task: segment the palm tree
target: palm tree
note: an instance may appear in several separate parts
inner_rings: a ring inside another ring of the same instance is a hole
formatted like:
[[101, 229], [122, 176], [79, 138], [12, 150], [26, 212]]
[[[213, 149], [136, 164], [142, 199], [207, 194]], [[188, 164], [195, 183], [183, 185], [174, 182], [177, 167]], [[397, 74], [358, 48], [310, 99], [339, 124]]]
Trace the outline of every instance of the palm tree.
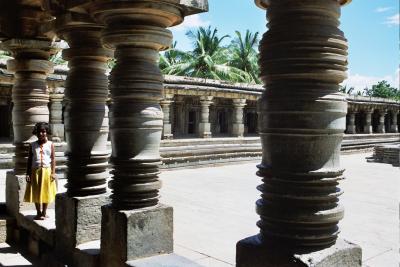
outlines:
[[159, 64], [160, 68], [164, 74], [168, 74], [168, 70], [169, 70], [182, 61], [182, 59], [186, 57], [186, 53], [177, 49], [176, 46], [177, 46], [177, 42], [176, 41], [172, 44], [171, 48], [160, 55], [160, 60]]
[[202, 27], [195, 31], [189, 31], [186, 35], [192, 40], [194, 48], [192, 52], [185, 53], [181, 53], [178, 62], [164, 69], [164, 73], [168, 74], [181, 75], [204, 78], [209, 78], [221, 80], [240, 81], [247, 80], [249, 75], [245, 72], [237, 68], [227, 64], [227, 60], [229, 52], [226, 48], [222, 47], [222, 41], [230, 36], [226, 35], [219, 37], [218, 32], [216, 28], [212, 30], [211, 27], [206, 28]]
[[254, 34], [247, 30], [244, 39], [239, 31], [235, 31], [236, 37], [232, 42], [229, 48], [231, 52], [229, 63], [229, 65], [233, 66], [246, 72], [251, 76], [252, 82], [260, 83], [258, 76], [259, 71], [258, 60], [258, 54], [256, 50], [259, 42], [259, 38], [258, 37], [259, 33], [257, 32]]

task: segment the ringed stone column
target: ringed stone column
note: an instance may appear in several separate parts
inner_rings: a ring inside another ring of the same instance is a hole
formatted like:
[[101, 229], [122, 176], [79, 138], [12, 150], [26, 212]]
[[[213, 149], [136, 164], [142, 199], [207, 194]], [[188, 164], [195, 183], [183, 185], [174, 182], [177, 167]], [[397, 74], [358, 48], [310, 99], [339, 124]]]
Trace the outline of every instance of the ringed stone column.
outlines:
[[62, 108], [63, 108], [62, 104], [64, 96], [64, 88], [60, 87], [53, 89], [53, 93], [50, 94], [50, 127], [52, 134], [52, 141], [55, 142], [59, 142], [64, 141], [64, 125], [62, 122]]
[[1, 43], [1, 49], [6, 50], [11, 52], [14, 58], [7, 62], [7, 69], [14, 74], [15, 80], [12, 90], [12, 100], [13, 104], [12, 117], [13, 124], [15, 152], [13, 160], [14, 162], [14, 171], [7, 173], [6, 189], [7, 210], [16, 217], [23, 202], [23, 197], [25, 186], [25, 178], [29, 145], [35, 138], [32, 133], [34, 125], [38, 122], [49, 122], [49, 111], [48, 107], [49, 97], [49, 91], [47, 87], [46, 79], [49, 73], [53, 72], [53, 63], [49, 61], [50, 54], [55, 53], [55, 48], [50, 41], [31, 39], [10, 39]]
[[106, 25], [102, 35], [102, 42], [106, 47], [115, 49], [116, 64], [110, 73], [110, 91], [113, 104], [110, 114], [110, 128], [112, 148], [111, 160], [113, 167], [112, 179], [109, 185], [112, 190], [111, 205], [102, 207], [101, 262], [103, 266], [125, 266], [126, 261], [173, 252], [172, 208], [159, 203], [159, 190], [162, 184], [158, 177], [161, 160], [159, 151], [163, 122], [163, 115], [160, 105], [164, 80], [158, 65], [159, 51], [168, 48], [172, 42], [172, 33], [165, 28], [182, 23], [183, 13], [178, 1], [161, 0], [141, 0], [137, 1], [115, 0], [113, 1], [95, 1], [90, 12], [94, 17]]
[[68, 61], [69, 70], [65, 85], [65, 99], [67, 104], [65, 111], [65, 127], [67, 143], [67, 148], [65, 154], [67, 158], [67, 193], [57, 195], [56, 204], [56, 224], [57, 252], [62, 255], [68, 264], [78, 266], [69, 255], [77, 245], [94, 240], [99, 240], [101, 231], [101, 206], [109, 203], [109, 198], [105, 195], [107, 186], [106, 182], [109, 176], [107, 169], [110, 152], [107, 148], [107, 139], [109, 131], [108, 110], [106, 103], [108, 95], [107, 61], [113, 54], [112, 50], [103, 48], [100, 38], [102, 26], [95, 23], [87, 16], [71, 13], [67, 13], [57, 17], [56, 29], [59, 37], [67, 41], [69, 48], [63, 51], [63, 58]]
[[213, 96], [201, 96], [200, 98], [201, 112], [199, 127], [199, 136], [203, 138], [209, 138], [212, 136], [211, 129], [211, 125], [209, 120], [210, 110], [210, 106], [212, 103]]
[[396, 133], [400, 132], [398, 130], [398, 123], [397, 119], [399, 112], [399, 110], [392, 110], [392, 118], [391, 131], [392, 133]]
[[175, 123], [173, 131], [175, 137], [184, 135], [185, 114], [184, 107], [184, 97], [180, 95], [175, 95], [174, 100], [175, 108], [175, 112], [173, 112], [174, 119]]
[[357, 110], [353, 108], [349, 108], [348, 113], [349, 118], [348, 123], [346, 130], [346, 133], [349, 134], [355, 134], [356, 132], [355, 117]]
[[379, 124], [377, 128], [377, 132], [380, 133], [385, 133], [385, 116], [387, 113], [388, 112], [384, 109], [380, 109], [382, 110], [379, 110]]
[[267, 8], [268, 28], [260, 44], [260, 58], [261, 76], [266, 88], [260, 101], [261, 122], [260, 131], [263, 152], [262, 161], [256, 174], [262, 178], [263, 184], [257, 187], [262, 196], [256, 203], [256, 211], [260, 216], [257, 226], [261, 229], [259, 234], [237, 242], [237, 267], [296, 266], [320, 266], [361, 266], [361, 250], [351, 243], [338, 239], [339, 230], [338, 225], [344, 214], [344, 209], [339, 203], [339, 196], [343, 193], [338, 185], [343, 176], [344, 169], [340, 167], [339, 159], [341, 143], [346, 125], [345, 120], [347, 105], [345, 95], [339, 92], [339, 84], [346, 78], [347, 62], [347, 42], [343, 34], [339, 29], [340, 3], [345, 1], [327, 0], [266, 0], [257, 2]]
[[232, 100], [234, 109], [233, 110], [233, 121], [232, 134], [237, 137], [243, 137], [244, 131], [243, 114], [243, 110], [246, 105], [246, 99], [234, 99]]
[[170, 110], [171, 112], [171, 105], [173, 102], [173, 95], [166, 95], [160, 102], [162, 108], [163, 114], [163, 130], [162, 139], [173, 139], [172, 128], [171, 120], [170, 119], [171, 115]]
[[364, 133], [371, 134], [373, 133], [372, 121], [372, 117], [373, 109], [371, 108], [366, 108], [365, 112], [363, 113], [365, 114], [364, 121]]

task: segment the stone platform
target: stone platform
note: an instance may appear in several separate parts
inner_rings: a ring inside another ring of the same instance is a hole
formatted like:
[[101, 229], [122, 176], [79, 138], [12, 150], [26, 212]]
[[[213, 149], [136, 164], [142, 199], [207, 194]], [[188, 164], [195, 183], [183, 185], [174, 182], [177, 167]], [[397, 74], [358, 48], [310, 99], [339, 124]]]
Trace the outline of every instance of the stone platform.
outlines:
[[374, 152], [373, 157], [369, 160], [372, 161], [391, 164], [394, 166], [400, 166], [400, 144], [396, 144], [398, 145], [389, 145], [375, 146], [374, 148]]

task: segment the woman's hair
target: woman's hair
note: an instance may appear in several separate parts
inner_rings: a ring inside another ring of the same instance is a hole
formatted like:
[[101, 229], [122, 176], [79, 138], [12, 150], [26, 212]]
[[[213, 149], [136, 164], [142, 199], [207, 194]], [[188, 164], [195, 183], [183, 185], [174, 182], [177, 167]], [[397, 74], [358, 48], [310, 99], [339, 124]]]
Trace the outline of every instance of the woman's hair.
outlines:
[[47, 134], [51, 135], [51, 133], [50, 128], [48, 123], [44, 122], [39, 122], [37, 123], [36, 123], [32, 132], [32, 134], [36, 135], [36, 134], [40, 132], [44, 129], [45, 130]]

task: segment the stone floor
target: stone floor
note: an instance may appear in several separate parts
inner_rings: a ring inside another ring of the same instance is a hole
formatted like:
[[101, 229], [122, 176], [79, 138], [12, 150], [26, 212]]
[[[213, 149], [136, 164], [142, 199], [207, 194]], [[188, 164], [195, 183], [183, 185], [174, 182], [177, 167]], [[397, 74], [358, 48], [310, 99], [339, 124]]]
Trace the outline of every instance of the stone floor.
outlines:
[[[203, 266], [214, 267], [221, 267], [234, 266], [235, 258], [235, 245], [238, 240], [257, 233], [258, 229], [255, 225], [258, 218], [254, 210], [254, 203], [260, 195], [256, 188], [261, 179], [255, 175], [257, 162], [222, 166], [218, 167], [164, 171], [161, 175], [163, 182], [162, 197], [161, 202], [174, 206], [174, 241], [176, 253], [192, 260]], [[342, 165], [347, 169], [346, 173], [347, 179], [343, 181], [341, 186], [345, 191], [342, 201], [346, 209], [345, 219], [341, 223], [341, 237], [358, 244], [363, 247], [363, 266], [370, 267], [384, 267], [399, 266], [399, 213], [400, 191], [400, 169], [388, 164], [374, 163], [368, 163], [365, 158], [372, 153], [367, 154], [342, 155]], [[7, 254], [8, 249], [0, 247], [0, 260], [6, 257], [8, 262], [15, 262], [11, 254]], [[0, 199], [4, 197], [2, 180], [4, 172], [0, 172]], [[20, 266], [16, 263], [6, 266]], [[16, 253], [14, 259], [21, 258]], [[23, 262], [21, 266], [30, 266]]]
[[[255, 224], [258, 219], [254, 203], [259, 196], [256, 186], [260, 183], [260, 178], [255, 175], [257, 162], [209, 168], [188, 169], [165, 172], [161, 175], [163, 181], [162, 198], [161, 202], [174, 206], [175, 251], [205, 266], [216, 267], [222, 267], [233, 266], [235, 261], [235, 245], [238, 240], [257, 233], [258, 229]], [[342, 166], [347, 169], [346, 178], [341, 185], [345, 192], [342, 201], [346, 209], [345, 217], [341, 224], [341, 237], [358, 244], [363, 247], [363, 266], [374, 267], [390, 267], [399, 266], [399, 213], [400, 191], [400, 169], [388, 164], [374, 163], [368, 163], [365, 158], [372, 153], [362, 154], [342, 155]]]

